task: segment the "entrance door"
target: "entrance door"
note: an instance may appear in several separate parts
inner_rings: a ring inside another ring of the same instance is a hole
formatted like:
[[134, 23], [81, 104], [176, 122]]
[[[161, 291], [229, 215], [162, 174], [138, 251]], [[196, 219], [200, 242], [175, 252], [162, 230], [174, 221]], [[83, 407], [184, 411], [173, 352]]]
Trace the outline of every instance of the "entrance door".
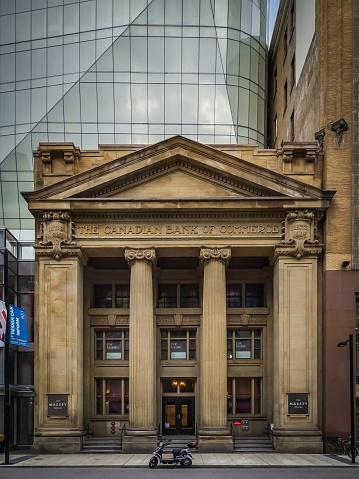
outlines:
[[163, 417], [162, 432], [163, 435], [173, 435], [182, 434], [193, 435], [195, 432], [195, 411], [194, 407], [195, 403], [195, 398], [184, 398], [163, 398], [163, 406], [162, 419]]

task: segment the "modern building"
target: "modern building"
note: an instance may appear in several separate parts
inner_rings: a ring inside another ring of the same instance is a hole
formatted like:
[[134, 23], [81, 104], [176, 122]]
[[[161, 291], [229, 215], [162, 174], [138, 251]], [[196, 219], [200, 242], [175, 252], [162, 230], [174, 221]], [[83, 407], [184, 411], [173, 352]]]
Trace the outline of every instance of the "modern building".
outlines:
[[33, 188], [33, 152], [40, 142], [72, 142], [82, 149], [97, 149], [99, 144], [150, 144], [177, 134], [205, 143], [249, 143], [264, 146], [266, 141], [266, 0], [48, 0], [17, 0], [0, 2], [0, 105], [0, 155], [1, 183], [0, 220], [20, 239], [33, 239], [33, 221], [20, 194]]
[[[286, 172], [291, 174], [297, 171], [296, 142], [317, 140], [321, 150], [321, 164], [322, 176], [317, 179], [316, 185], [336, 192], [324, 223], [325, 252], [320, 275], [323, 279], [321, 299], [323, 315], [318, 325], [322, 343], [318, 343], [318, 349], [323, 358], [323, 376], [321, 388], [323, 399], [323, 437], [344, 436], [350, 434], [350, 372], [348, 347], [338, 349], [337, 344], [348, 339], [351, 333], [356, 339], [356, 351], [354, 355], [354, 373], [357, 385], [356, 421], [358, 428], [359, 408], [359, 328], [359, 316], [358, 205], [359, 154], [358, 145], [358, 75], [359, 15], [358, 2], [352, 1], [342, 2], [298, 0], [281, 2], [269, 54], [269, 103], [268, 144], [270, 148], [282, 147], [287, 151]], [[308, 173], [313, 166], [308, 162]]]

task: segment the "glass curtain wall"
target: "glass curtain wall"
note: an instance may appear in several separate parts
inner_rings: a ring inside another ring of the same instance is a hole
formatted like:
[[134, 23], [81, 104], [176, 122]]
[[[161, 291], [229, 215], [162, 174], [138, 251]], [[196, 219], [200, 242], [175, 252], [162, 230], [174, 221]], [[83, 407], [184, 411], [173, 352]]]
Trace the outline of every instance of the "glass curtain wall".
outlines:
[[99, 144], [149, 144], [177, 134], [205, 143], [252, 143], [265, 146], [266, 89], [266, 0], [15, 0], [0, 2], [0, 170], [1, 174], [0, 221], [13, 231], [33, 229], [33, 221], [19, 192], [32, 190], [32, 152], [40, 142], [71, 142], [84, 149], [97, 149]]

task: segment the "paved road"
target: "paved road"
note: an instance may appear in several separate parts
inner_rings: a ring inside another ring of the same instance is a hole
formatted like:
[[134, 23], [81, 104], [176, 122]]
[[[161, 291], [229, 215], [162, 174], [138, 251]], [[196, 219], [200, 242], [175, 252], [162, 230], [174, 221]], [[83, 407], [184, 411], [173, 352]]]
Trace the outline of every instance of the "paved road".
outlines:
[[351, 479], [358, 478], [358, 466], [343, 468], [330, 467], [324, 468], [319, 467], [311, 468], [277, 468], [273, 469], [261, 468], [246, 469], [244, 468], [219, 468], [183, 469], [163, 466], [153, 470], [141, 468], [123, 469], [125, 468], [97, 468], [93, 467], [79, 468], [28, 468], [25, 472], [23, 468], [12, 468], [11, 467], [1, 468], [1, 478], [6, 479], [112, 479]]

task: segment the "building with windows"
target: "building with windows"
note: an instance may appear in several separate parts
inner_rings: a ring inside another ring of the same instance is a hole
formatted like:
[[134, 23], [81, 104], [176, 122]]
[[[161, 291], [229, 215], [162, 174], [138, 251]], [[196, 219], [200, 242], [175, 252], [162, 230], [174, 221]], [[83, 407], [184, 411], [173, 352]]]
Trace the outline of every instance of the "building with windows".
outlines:
[[[28, 257], [28, 250], [34, 243], [34, 221], [20, 192], [32, 191], [34, 185], [33, 152], [41, 142], [72, 142], [82, 149], [97, 149], [99, 144], [146, 145], [180, 134], [204, 143], [252, 143], [264, 146], [266, 141], [266, 0], [241, 1], [215, 0], [60, 0], [0, 1], [0, 223], [10, 230], [18, 242], [19, 258]], [[65, 173], [55, 161], [48, 165], [50, 176], [62, 172], [64, 179], [72, 169], [71, 147]], [[24, 445], [23, 441], [13, 437], [10, 444]], [[32, 329], [33, 315], [28, 315], [28, 328]], [[32, 294], [32, 281], [28, 280], [28, 292]], [[3, 369], [3, 351], [0, 350], [0, 364]], [[0, 412], [3, 391], [0, 387]], [[14, 297], [15, 305], [21, 306], [19, 300]], [[30, 336], [31, 352], [34, 343]], [[17, 420], [14, 412], [14, 426]]]
[[[323, 342], [317, 346], [323, 358], [323, 378], [321, 387], [323, 396], [323, 437], [346, 436], [350, 433], [349, 358], [348, 347], [338, 349], [337, 344], [348, 339], [351, 333], [356, 339], [356, 350], [354, 360], [354, 373], [358, 386], [359, 378], [359, 344], [358, 340], [359, 316], [358, 240], [359, 236], [358, 207], [359, 152], [358, 147], [358, 76], [359, 16], [358, 3], [354, 1], [342, 2], [295, 0], [281, 2], [269, 54], [269, 82], [268, 103], [269, 107], [268, 144], [270, 148], [282, 147], [287, 150], [286, 173], [293, 174], [297, 169], [296, 146], [297, 142], [317, 140], [321, 151], [322, 187], [336, 191], [324, 223], [325, 252], [321, 271], [323, 316], [318, 326]], [[357, 388], [356, 422], [358, 428], [359, 408], [359, 392]], [[308, 163], [308, 172], [312, 166]]]
[[[322, 452], [327, 437], [349, 433], [349, 410], [343, 398], [349, 393], [348, 354], [336, 345], [355, 333], [358, 322], [358, 120], [358, 3], [317, 0], [281, 1], [267, 63], [265, 38], [266, 2], [255, 0], [130, 0], [33, 0], [29, 11], [28, 1], [0, 2], [1, 162], [3, 223], [27, 240], [35, 217], [35, 363], [34, 450], [50, 452], [80, 452], [87, 430], [102, 438], [122, 434], [123, 451], [152, 451], [157, 435], [197, 435], [200, 451], [233, 451], [233, 438], [258, 437], [269, 431], [276, 451]], [[35, 163], [33, 187], [32, 149]]]
[[294, 175], [284, 175], [286, 150], [262, 150], [255, 146], [225, 145], [210, 147], [178, 135], [147, 147], [103, 146], [96, 152], [81, 150], [68, 143], [41, 144], [35, 153], [36, 191], [24, 194], [36, 223], [36, 294], [35, 403], [35, 448], [40, 451], [80, 451], [85, 423], [97, 437], [116, 435], [124, 425], [123, 451], [152, 451], [158, 434], [198, 435], [200, 451], [233, 451], [233, 436], [260, 436], [273, 423], [273, 440], [277, 451], [322, 451], [320, 373], [323, 363], [318, 351], [321, 309], [320, 296], [324, 219], [334, 193], [313, 185], [320, 169], [320, 151], [311, 143], [296, 148], [300, 179], [310, 160], [314, 170], [304, 183]]

